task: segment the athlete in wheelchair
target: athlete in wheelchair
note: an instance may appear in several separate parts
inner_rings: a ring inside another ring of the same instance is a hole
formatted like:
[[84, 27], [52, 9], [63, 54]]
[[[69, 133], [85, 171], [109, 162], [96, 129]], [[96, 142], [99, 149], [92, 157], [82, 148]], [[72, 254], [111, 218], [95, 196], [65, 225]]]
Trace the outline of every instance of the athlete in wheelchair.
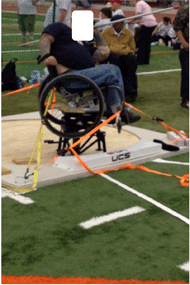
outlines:
[[[122, 110], [120, 114], [121, 120], [127, 124], [138, 121], [140, 117], [126, 110], [123, 105], [124, 99], [124, 89], [122, 76], [120, 70], [117, 66], [109, 64], [104, 64], [95, 66], [93, 59], [100, 61], [100, 59], [105, 60], [109, 55], [109, 51], [103, 39], [99, 33], [95, 33], [96, 49], [90, 48], [84, 45], [72, 40], [72, 36], [71, 29], [63, 23], [53, 23], [45, 28], [39, 42], [40, 55], [38, 58], [38, 63], [42, 62], [48, 67], [50, 74], [44, 81], [41, 86], [39, 93], [39, 99], [40, 113], [46, 126], [54, 133], [61, 137], [68, 138], [78, 138], [84, 135], [97, 126], [100, 122], [105, 111], [105, 105], [107, 118], [121, 109]], [[45, 113], [48, 104], [49, 108], [46, 114]]]

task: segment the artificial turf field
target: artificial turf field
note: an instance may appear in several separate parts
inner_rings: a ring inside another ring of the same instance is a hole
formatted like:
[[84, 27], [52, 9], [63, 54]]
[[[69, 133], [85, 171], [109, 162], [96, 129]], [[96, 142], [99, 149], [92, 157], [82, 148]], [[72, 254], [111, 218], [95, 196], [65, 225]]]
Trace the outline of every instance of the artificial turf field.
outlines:
[[[93, 282], [92, 279], [85, 279], [85, 277], [101, 278], [108, 278], [110, 284], [116, 280], [126, 280], [130, 283], [140, 280], [139, 282], [147, 282], [153, 280], [159, 283], [165, 280], [175, 283], [189, 282], [189, 273], [177, 267], [189, 261], [189, 230], [187, 224], [153, 205], [115, 185], [100, 176], [93, 176], [42, 188], [23, 195], [31, 198], [35, 203], [24, 205], [9, 198], [2, 198], [2, 276], [30, 276], [28, 280], [23, 278], [23, 283], [54, 283], [58, 282], [82, 283]], [[180, 108], [180, 72], [167, 72], [169, 73], [142, 75], [138, 75], [139, 97], [133, 105], [148, 114], [162, 118], [164, 122], [179, 130], [183, 129], [188, 134], [189, 127], [188, 110]], [[144, 172], [140, 170], [122, 170], [118, 172], [107, 174], [115, 179], [150, 197], [185, 217], [189, 217], [189, 207], [188, 188], [181, 187], [178, 179], [174, 177], [170, 178]], [[37, 69], [43, 71], [43, 65], [37, 66], [35, 60], [38, 54], [37, 45], [29, 49], [16, 47], [20, 40], [12, 38], [13, 44], [2, 44], [3, 63], [16, 56], [20, 62], [16, 66], [18, 75], [29, 77], [31, 70]], [[2, 115], [24, 113], [38, 110], [37, 89], [31, 90], [2, 98]], [[173, 48], [161, 47], [152, 47], [152, 52], [160, 52], [151, 55], [151, 64], [145, 67], [141, 65], [138, 69], [138, 73], [180, 68], [179, 61], [177, 53], [168, 53]], [[118, 219], [92, 228], [87, 230], [80, 227], [78, 224], [94, 217], [98, 217], [131, 208], [135, 206], [143, 208], [143, 212]], [[143, 165], [155, 170], [182, 176], [189, 171], [188, 166], [180, 164], [162, 164], [151, 162]], [[165, 132], [163, 127], [143, 115], [141, 120], [133, 125], [139, 127]], [[188, 153], [166, 159], [179, 162], [190, 162]], [[8, 279], [4, 277], [2, 283], [16, 282], [21, 284], [21, 279]], [[82, 277], [82, 279], [44, 279], [51, 276], [55, 278], [68, 277]], [[16, 19], [16, 15], [6, 16], [7, 19], [3, 23], [5, 28], [7, 22]], [[42, 18], [38, 18], [39, 24], [36, 29], [36, 33], [40, 33], [42, 28]], [[12, 25], [12, 34], [19, 30], [17, 26]], [[9, 30], [4, 30], [4, 34], [11, 33], [9, 23], [8, 26]], [[94, 283], [98, 283], [101, 279], [95, 279]], [[36, 34], [34, 40], [40, 37]], [[31, 276], [38, 276], [34, 280]], [[107, 283], [105, 279], [100, 282]], [[3, 38], [2, 43], [6, 43]]]
[[[95, 277], [122, 280], [139, 280], [143, 281], [154, 280], [162, 281], [166, 280], [188, 282], [190, 274], [178, 267], [189, 260], [189, 230], [187, 224], [142, 199], [99, 176], [77, 179], [77, 180], [40, 188], [36, 191], [27, 193], [24, 197], [30, 197], [34, 202], [33, 204], [23, 205], [9, 198], [2, 198], [2, 275], [61, 277]], [[140, 170], [122, 170], [108, 175], [113, 178], [152, 198], [171, 209], [188, 218], [189, 210], [188, 187], [181, 187], [178, 179], [161, 176], [144, 172]], [[82, 228], [79, 224], [94, 217], [98, 217], [131, 208], [135, 206], [142, 207], [144, 211], [135, 215], [125, 217], [88, 229]], [[188, 166], [175, 164], [161, 164], [154, 162], [143, 164], [149, 168], [159, 171], [183, 176], [188, 170]], [[179, 162], [189, 162], [188, 153], [166, 159]]]

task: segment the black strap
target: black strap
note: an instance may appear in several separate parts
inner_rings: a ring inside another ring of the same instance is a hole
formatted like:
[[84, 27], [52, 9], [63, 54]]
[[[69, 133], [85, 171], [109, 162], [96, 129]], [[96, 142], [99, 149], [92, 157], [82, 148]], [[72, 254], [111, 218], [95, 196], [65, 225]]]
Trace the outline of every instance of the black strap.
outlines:
[[41, 57], [41, 56], [40, 54], [37, 58], [38, 64], [41, 64], [39, 63], [43, 61], [50, 56], [52, 55], [49, 53], [45, 54], [45, 55]]
[[164, 150], [171, 151], [178, 151], [179, 149], [179, 147], [172, 145], [167, 144], [160, 140], [154, 139], [153, 142], [160, 143], [162, 145], [162, 149]]

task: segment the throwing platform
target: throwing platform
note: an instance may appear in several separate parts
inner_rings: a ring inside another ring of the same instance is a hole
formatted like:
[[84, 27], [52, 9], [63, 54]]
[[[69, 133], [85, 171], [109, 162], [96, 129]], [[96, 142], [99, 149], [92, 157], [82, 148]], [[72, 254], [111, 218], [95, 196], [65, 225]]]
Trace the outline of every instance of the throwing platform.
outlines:
[[[154, 139], [161, 140], [166, 143], [169, 143], [166, 133], [160, 133], [127, 125], [123, 126], [120, 134], [118, 134], [117, 129], [109, 125], [100, 129], [106, 132], [106, 140], [107, 152], [101, 152], [96, 150], [97, 146], [95, 145], [87, 150], [86, 153], [79, 155], [91, 170], [116, 169], [125, 164], [130, 163], [133, 165], [145, 163], [154, 159], [166, 157], [190, 151], [188, 146], [181, 146], [178, 151], [172, 152], [163, 150], [161, 144], [153, 142]], [[22, 188], [27, 188], [32, 186], [33, 182], [33, 175], [26, 179], [23, 178], [38, 134], [41, 122], [38, 112], [19, 115], [2, 117], [2, 167], [7, 169], [10, 173], [2, 176], [2, 184], [5, 188], [10, 187], [15, 188], [15, 191], [20, 192]], [[47, 165], [56, 155], [56, 144], [49, 145], [43, 142], [45, 140], [58, 140], [57, 136], [53, 134], [44, 126], [43, 128], [44, 132], [42, 144], [41, 159], [41, 164], [38, 170], [38, 187], [61, 182], [91, 175], [81, 166], [76, 157], [69, 152], [64, 156], [60, 156], [52, 163]], [[34, 161], [30, 168], [30, 174], [36, 165]], [[14, 163], [21, 160], [21, 165]]]

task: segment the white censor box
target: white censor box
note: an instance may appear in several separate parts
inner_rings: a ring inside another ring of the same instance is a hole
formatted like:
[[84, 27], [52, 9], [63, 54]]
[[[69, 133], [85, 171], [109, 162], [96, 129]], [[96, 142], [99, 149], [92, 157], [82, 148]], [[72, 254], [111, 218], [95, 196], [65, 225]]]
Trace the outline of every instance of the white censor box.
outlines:
[[93, 38], [93, 12], [84, 10], [84, 11], [77, 10], [72, 12], [72, 39], [75, 41], [91, 41]]

